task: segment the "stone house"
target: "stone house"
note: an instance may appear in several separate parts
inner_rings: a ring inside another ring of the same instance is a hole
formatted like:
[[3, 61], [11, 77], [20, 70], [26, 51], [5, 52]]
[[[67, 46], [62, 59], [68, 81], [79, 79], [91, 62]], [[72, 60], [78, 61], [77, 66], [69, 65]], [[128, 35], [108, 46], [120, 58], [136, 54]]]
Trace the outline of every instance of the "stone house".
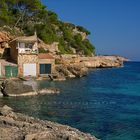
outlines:
[[39, 53], [38, 56], [38, 61], [39, 67], [38, 65], [39, 76], [46, 76], [46, 74], [52, 74], [52, 73], [54, 70], [55, 62], [55, 58], [54, 60], [53, 56], [48, 53]]
[[0, 78], [4, 78], [17, 77], [18, 73], [18, 71], [17, 64], [7, 61], [4, 59], [0, 59]]
[[18, 76], [21, 77], [26, 77], [30, 76], [33, 77], [44, 76], [52, 73], [53, 65], [54, 67], [55, 59], [50, 55], [52, 54], [44, 53], [46, 54], [39, 53], [38, 40], [37, 36], [35, 35], [26, 37], [28, 36], [19, 37], [15, 39], [10, 42], [10, 55], [12, 60], [16, 63], [17, 63], [18, 67]]

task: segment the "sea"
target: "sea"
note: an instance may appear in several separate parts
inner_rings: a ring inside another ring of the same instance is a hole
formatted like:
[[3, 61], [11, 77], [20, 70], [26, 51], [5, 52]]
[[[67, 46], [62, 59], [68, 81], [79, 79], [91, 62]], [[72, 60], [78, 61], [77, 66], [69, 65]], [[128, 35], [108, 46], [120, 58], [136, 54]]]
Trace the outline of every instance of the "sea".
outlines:
[[65, 81], [53, 82], [42, 80], [44, 81], [36, 81], [39, 88], [54, 87], [59, 88], [61, 92], [60, 94], [46, 95], [35, 96], [29, 97], [0, 97], [0, 106], [7, 105], [11, 106], [14, 110], [28, 115], [33, 117], [56, 122], [74, 127], [84, 132], [89, 133], [93, 135], [102, 140], [140, 140], [140, 62], [125, 62], [124, 67], [118, 68], [96, 69], [90, 69], [88, 75], [81, 78], [77, 78], [69, 79]]

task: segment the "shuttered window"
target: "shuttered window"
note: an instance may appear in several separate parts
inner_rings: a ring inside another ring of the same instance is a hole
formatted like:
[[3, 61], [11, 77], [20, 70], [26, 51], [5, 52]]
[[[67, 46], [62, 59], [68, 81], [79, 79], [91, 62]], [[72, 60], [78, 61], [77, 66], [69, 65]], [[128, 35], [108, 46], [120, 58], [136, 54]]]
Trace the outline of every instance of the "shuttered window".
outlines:
[[40, 74], [51, 74], [51, 64], [40, 64]]

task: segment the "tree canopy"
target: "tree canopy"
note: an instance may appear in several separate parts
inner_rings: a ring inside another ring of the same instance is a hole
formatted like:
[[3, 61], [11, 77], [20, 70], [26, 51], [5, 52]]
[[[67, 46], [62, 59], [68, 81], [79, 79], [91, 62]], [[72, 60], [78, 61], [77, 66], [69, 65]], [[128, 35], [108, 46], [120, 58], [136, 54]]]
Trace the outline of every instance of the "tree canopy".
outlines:
[[[75, 24], [67, 23], [63, 22], [58, 19], [58, 15], [57, 14], [53, 12], [48, 10], [46, 6], [39, 0], [0, 0], [0, 26], [8, 25], [12, 28], [18, 28], [24, 32], [24, 34], [29, 35], [33, 34], [35, 30], [36, 30], [39, 37], [40, 38], [46, 43], [50, 44], [54, 42], [59, 42], [59, 48], [62, 54], [63, 53], [73, 53], [70, 48], [75, 48], [77, 52], [83, 52], [83, 54], [88, 55], [92, 55], [92, 53], [95, 53], [95, 48], [86, 37], [83, 39], [80, 33], [84, 33], [87, 35], [91, 34], [88, 30], [83, 27], [74, 25]], [[75, 28], [77, 31], [77, 33], [74, 32]]]

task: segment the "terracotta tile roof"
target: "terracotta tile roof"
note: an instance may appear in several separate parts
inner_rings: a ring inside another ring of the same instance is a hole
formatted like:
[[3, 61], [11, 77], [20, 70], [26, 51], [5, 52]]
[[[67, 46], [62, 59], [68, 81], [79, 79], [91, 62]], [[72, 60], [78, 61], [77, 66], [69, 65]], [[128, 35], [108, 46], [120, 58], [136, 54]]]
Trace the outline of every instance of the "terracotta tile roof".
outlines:
[[54, 58], [51, 54], [45, 53], [39, 53], [38, 57], [40, 58], [38, 59], [54, 59]]
[[39, 39], [36, 38], [38, 37], [34, 35], [35, 36], [24, 36], [18, 37], [12, 40], [11, 42], [17, 40], [15, 41], [22, 42], [35, 42]]

